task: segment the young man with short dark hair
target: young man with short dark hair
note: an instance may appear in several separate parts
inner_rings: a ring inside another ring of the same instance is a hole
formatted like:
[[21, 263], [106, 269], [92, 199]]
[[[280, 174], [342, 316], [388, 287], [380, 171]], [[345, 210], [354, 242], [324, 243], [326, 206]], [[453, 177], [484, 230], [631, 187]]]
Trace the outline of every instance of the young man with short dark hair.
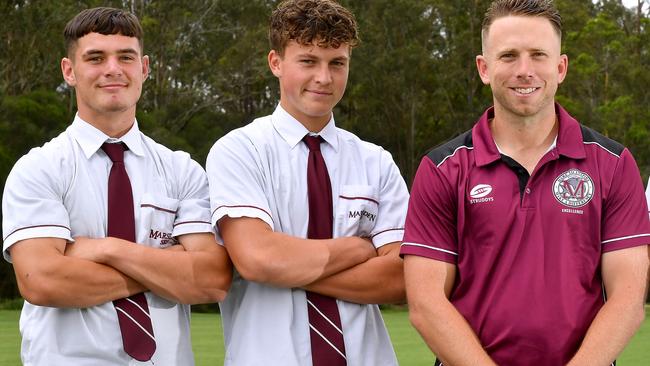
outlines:
[[22, 341], [21, 357], [24, 365], [84, 365], [103, 366], [147, 364], [176, 366], [194, 364], [190, 337], [189, 306], [182, 304], [215, 302], [224, 298], [230, 283], [231, 265], [224, 249], [217, 245], [210, 218], [207, 181], [204, 170], [185, 153], [171, 151], [140, 132], [135, 117], [136, 105], [149, 70], [149, 58], [143, 55], [141, 25], [133, 14], [113, 8], [95, 8], [81, 11], [65, 28], [67, 55], [61, 62], [63, 78], [75, 90], [78, 112], [72, 124], [61, 134], [41, 147], [33, 149], [16, 163], [7, 180], [3, 197], [3, 255], [13, 263], [19, 288], [25, 300], [20, 322]]

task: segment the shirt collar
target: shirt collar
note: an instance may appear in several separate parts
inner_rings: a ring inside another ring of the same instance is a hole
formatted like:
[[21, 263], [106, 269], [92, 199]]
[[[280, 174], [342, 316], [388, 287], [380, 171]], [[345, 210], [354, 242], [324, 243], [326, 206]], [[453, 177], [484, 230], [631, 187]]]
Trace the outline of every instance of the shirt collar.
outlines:
[[[275, 129], [278, 133], [292, 149], [302, 140], [304, 136], [311, 133], [301, 123], [287, 112], [278, 104], [271, 117], [272, 123]], [[336, 131], [335, 121], [333, 115], [332, 116], [327, 124], [317, 135], [321, 136], [325, 141], [332, 146], [335, 151], [338, 151], [338, 137]]]
[[131, 152], [138, 156], [144, 156], [144, 149], [140, 132], [138, 126], [136, 119], [131, 129], [124, 135], [119, 140], [108, 136], [98, 129], [82, 119], [77, 113], [73, 122], [69, 130], [82, 149], [87, 159], [99, 150], [104, 142], [115, 142], [120, 141], [125, 143]]
[[[564, 108], [555, 102], [555, 109], [558, 120], [558, 135], [556, 138], [555, 143], [558, 153], [567, 157], [575, 159], [581, 159], [586, 157], [585, 153], [580, 125]], [[494, 108], [490, 107], [485, 111], [476, 124], [472, 131], [472, 139], [476, 155], [476, 162], [478, 166], [482, 166], [487, 165], [501, 158], [499, 150], [494, 141], [489, 125], [489, 121], [494, 118]]]

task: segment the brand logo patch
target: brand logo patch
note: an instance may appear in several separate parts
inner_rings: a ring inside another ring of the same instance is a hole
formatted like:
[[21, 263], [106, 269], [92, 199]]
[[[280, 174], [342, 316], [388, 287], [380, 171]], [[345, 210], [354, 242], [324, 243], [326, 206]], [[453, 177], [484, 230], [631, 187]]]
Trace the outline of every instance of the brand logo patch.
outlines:
[[488, 195], [492, 192], [492, 188], [490, 185], [486, 184], [477, 184], [470, 192], [470, 198], [475, 199], [484, 197]]
[[553, 193], [558, 202], [568, 207], [573, 208], [581, 207], [585, 205], [593, 198], [594, 192], [594, 183], [588, 174], [576, 169], [570, 169], [556, 178], [553, 184]]
[[177, 238], [172, 237], [172, 233], [163, 232], [156, 230], [151, 229], [149, 238], [152, 239], [161, 241], [159, 242], [160, 246], [163, 247], [170, 246], [178, 243], [179, 242], [175, 239]]
[[478, 184], [471, 189], [469, 195], [470, 199], [470, 203], [473, 204], [485, 202], [490, 202], [494, 201], [494, 197], [487, 197], [492, 193], [493, 189], [491, 185], [487, 184]]
[[376, 218], [376, 214], [371, 213], [365, 210], [360, 210], [352, 211], [353, 210], [349, 211], [348, 217], [352, 219], [357, 218], [366, 218], [370, 221], [374, 222]]

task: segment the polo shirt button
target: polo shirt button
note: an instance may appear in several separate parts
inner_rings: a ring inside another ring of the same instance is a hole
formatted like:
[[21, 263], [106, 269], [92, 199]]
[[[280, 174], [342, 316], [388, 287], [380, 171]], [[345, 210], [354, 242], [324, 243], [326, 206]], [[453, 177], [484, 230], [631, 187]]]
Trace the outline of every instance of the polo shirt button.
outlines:
[[531, 189], [530, 188], [526, 188], [525, 192], [527, 193], [525, 194], [530, 194], [531, 193]]

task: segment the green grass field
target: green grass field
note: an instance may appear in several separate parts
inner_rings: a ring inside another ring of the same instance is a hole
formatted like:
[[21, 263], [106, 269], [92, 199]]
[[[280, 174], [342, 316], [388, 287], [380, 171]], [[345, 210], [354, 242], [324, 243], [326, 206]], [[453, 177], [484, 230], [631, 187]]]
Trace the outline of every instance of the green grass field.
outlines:
[[[416, 332], [409, 324], [406, 311], [394, 310], [384, 311], [384, 317], [401, 365], [406, 366], [432, 365], [433, 357]], [[220, 319], [217, 314], [203, 314], [193, 313], [192, 318], [192, 334], [197, 366], [214, 366], [223, 364], [223, 340]], [[18, 331], [18, 325], [19, 311], [11, 310], [0, 310], [0, 366], [11, 366], [20, 365], [19, 349], [20, 345], [20, 337]], [[627, 366], [644, 366], [649, 364], [650, 358], [650, 306], [646, 306], [647, 319], [619, 359], [618, 365]]]

